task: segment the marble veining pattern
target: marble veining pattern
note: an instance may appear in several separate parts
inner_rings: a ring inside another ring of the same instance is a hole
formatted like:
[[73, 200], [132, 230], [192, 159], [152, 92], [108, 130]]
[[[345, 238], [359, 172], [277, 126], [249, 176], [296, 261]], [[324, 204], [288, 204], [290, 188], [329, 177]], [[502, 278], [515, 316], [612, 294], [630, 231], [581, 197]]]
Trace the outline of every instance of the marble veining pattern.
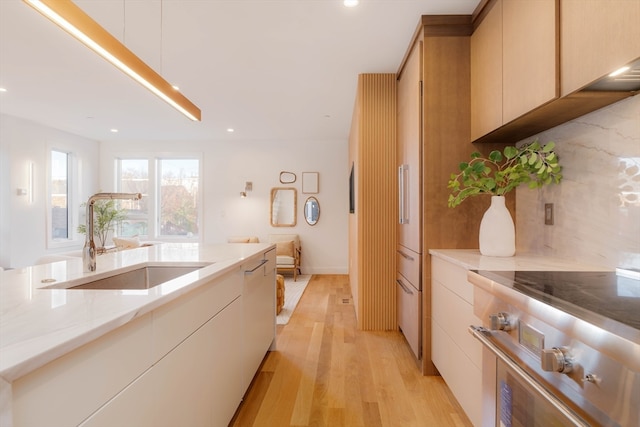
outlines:
[[[564, 178], [560, 185], [551, 185], [538, 190], [533, 190], [523, 187], [516, 190], [516, 227], [517, 251], [528, 253], [535, 253], [612, 267], [640, 268], [640, 96], [635, 96], [546, 131], [522, 142], [530, 141], [537, 138], [542, 142], [555, 141], [557, 152], [561, 160]], [[554, 203], [555, 225], [549, 226], [544, 224], [544, 203]]]
[[[5, 385], [58, 357], [65, 354], [150, 311], [239, 266], [243, 260], [265, 251], [271, 245], [265, 244], [200, 246], [196, 244], [164, 244], [99, 256], [97, 272], [83, 273], [81, 260], [65, 261], [0, 272], [0, 380], [1, 407], [7, 392]], [[210, 262], [214, 264], [147, 290], [83, 290], [43, 289], [42, 279], [54, 278], [59, 282], [81, 278], [91, 274], [98, 277], [112, 270], [143, 263], [157, 261], [183, 262], [187, 261]]]

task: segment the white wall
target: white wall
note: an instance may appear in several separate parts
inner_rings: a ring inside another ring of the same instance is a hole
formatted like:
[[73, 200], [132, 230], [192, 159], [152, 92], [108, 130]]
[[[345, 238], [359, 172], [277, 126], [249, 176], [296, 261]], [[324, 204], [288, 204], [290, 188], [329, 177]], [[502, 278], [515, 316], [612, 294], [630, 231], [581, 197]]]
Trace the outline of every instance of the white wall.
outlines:
[[[143, 142], [101, 143], [100, 154], [102, 169], [100, 184], [103, 191], [114, 191], [113, 160], [118, 157], [149, 153], [169, 153], [199, 154], [203, 156], [204, 189], [204, 217], [202, 235], [204, 243], [226, 242], [228, 236], [243, 235], [254, 235], [265, 242], [269, 233], [296, 233], [300, 236], [302, 247], [302, 274], [346, 274], [348, 270], [348, 173], [346, 169], [348, 144], [344, 141], [215, 141], [193, 142]], [[269, 220], [269, 204], [271, 187], [295, 187], [298, 191], [297, 227], [271, 227]], [[310, 227], [303, 219], [303, 204], [308, 196], [315, 196], [319, 201], [321, 214], [318, 224]], [[302, 172], [319, 172], [319, 194], [302, 194]], [[279, 179], [280, 171], [289, 171], [298, 175], [294, 184], [280, 184]], [[253, 190], [242, 200], [239, 193], [244, 190], [246, 180], [253, 182]]]
[[[72, 198], [70, 208], [76, 207], [78, 212], [81, 203], [97, 188], [99, 144], [94, 141], [25, 120], [5, 115], [0, 115], [0, 266], [17, 268], [33, 264], [37, 259], [45, 254], [73, 249], [82, 246], [81, 236], [77, 236], [78, 240], [65, 247], [47, 248], [46, 201], [49, 166], [49, 150], [56, 149], [73, 153], [77, 167], [77, 181], [80, 185]], [[29, 203], [29, 195], [21, 196], [16, 193], [18, 188], [29, 188], [29, 163], [33, 163], [33, 203]], [[73, 230], [77, 227], [76, 223], [71, 225]]]
[[[537, 135], [541, 142], [554, 141], [563, 169], [563, 181], [558, 185], [551, 185], [538, 190], [519, 188], [516, 194], [517, 251], [530, 252], [562, 257], [606, 267], [632, 267], [640, 270], [640, 96], [635, 96], [576, 119]], [[551, 226], [544, 225], [544, 203], [554, 203], [555, 224]]]

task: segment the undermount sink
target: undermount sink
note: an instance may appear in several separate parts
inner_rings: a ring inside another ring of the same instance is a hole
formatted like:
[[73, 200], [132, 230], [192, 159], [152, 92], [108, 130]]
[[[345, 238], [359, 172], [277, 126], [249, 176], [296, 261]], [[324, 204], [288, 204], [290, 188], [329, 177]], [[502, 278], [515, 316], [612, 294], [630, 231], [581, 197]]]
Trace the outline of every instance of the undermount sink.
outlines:
[[108, 276], [97, 278], [93, 277], [80, 279], [58, 283], [48, 286], [42, 289], [69, 289], [128, 290], [139, 290], [148, 289], [164, 283], [168, 281], [200, 269], [212, 264], [210, 263], [200, 263], [196, 264], [192, 263], [186, 264], [172, 263], [170, 264], [148, 264], [124, 271], [121, 269], [110, 272]]

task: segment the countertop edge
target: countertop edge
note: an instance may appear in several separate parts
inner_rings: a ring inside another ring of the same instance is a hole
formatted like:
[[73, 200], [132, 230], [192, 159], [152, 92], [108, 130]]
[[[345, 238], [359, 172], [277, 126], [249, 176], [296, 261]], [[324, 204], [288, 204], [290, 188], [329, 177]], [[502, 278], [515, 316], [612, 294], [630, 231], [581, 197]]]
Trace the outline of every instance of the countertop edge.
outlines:
[[[214, 262], [211, 266], [206, 267], [210, 272], [180, 286], [165, 294], [145, 298], [138, 304], [131, 304], [123, 309], [114, 311], [113, 315], [105, 315], [98, 324], [82, 327], [76, 332], [65, 332], [63, 337], [55, 343], [46, 342], [51, 340], [51, 335], [47, 335], [44, 343], [39, 346], [36, 342], [40, 337], [14, 343], [0, 347], [0, 380], [10, 383], [60, 357], [170, 302], [208, 282], [227, 273], [240, 266], [244, 262], [269, 250], [274, 245], [268, 244], [258, 244], [252, 247], [242, 245], [242, 255], [233, 255], [225, 259], [207, 259], [206, 250], [211, 247], [239, 247], [233, 244], [225, 245], [198, 245], [202, 251], [198, 255], [201, 261]], [[88, 292], [84, 291], [57, 289], [64, 292]]]
[[468, 270], [516, 271], [615, 271], [615, 269], [599, 265], [591, 265], [556, 257], [534, 254], [522, 253], [518, 253], [512, 257], [500, 257], [484, 256], [476, 249], [429, 249], [429, 255], [436, 257]]

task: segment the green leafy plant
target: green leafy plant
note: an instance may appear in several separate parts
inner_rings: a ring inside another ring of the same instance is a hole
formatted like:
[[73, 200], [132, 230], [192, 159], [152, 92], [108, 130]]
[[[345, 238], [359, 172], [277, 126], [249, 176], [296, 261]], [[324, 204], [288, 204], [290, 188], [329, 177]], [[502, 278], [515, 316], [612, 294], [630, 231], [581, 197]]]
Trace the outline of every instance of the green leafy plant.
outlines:
[[[125, 209], [119, 207], [116, 200], [108, 199], [110, 200], [96, 200], [94, 203], [94, 237], [98, 240], [99, 244], [97, 247], [104, 248], [109, 232], [114, 230], [115, 226], [127, 218], [127, 214]], [[77, 227], [78, 232], [87, 235], [86, 224], [82, 224]], [[80, 206], [86, 207], [86, 203], [84, 203]]]
[[448, 200], [448, 207], [455, 207], [471, 196], [486, 194], [494, 196], [502, 196], [523, 184], [527, 184], [531, 188], [538, 188], [551, 183], [558, 183], [562, 180], [561, 168], [558, 157], [554, 151], [555, 143], [550, 141], [543, 146], [536, 140], [519, 148], [512, 146], [505, 147], [502, 152], [497, 150], [490, 153], [488, 157], [483, 157], [481, 153], [475, 152], [471, 154], [471, 161], [459, 163], [460, 173], [451, 175], [448, 186], [451, 190]]

